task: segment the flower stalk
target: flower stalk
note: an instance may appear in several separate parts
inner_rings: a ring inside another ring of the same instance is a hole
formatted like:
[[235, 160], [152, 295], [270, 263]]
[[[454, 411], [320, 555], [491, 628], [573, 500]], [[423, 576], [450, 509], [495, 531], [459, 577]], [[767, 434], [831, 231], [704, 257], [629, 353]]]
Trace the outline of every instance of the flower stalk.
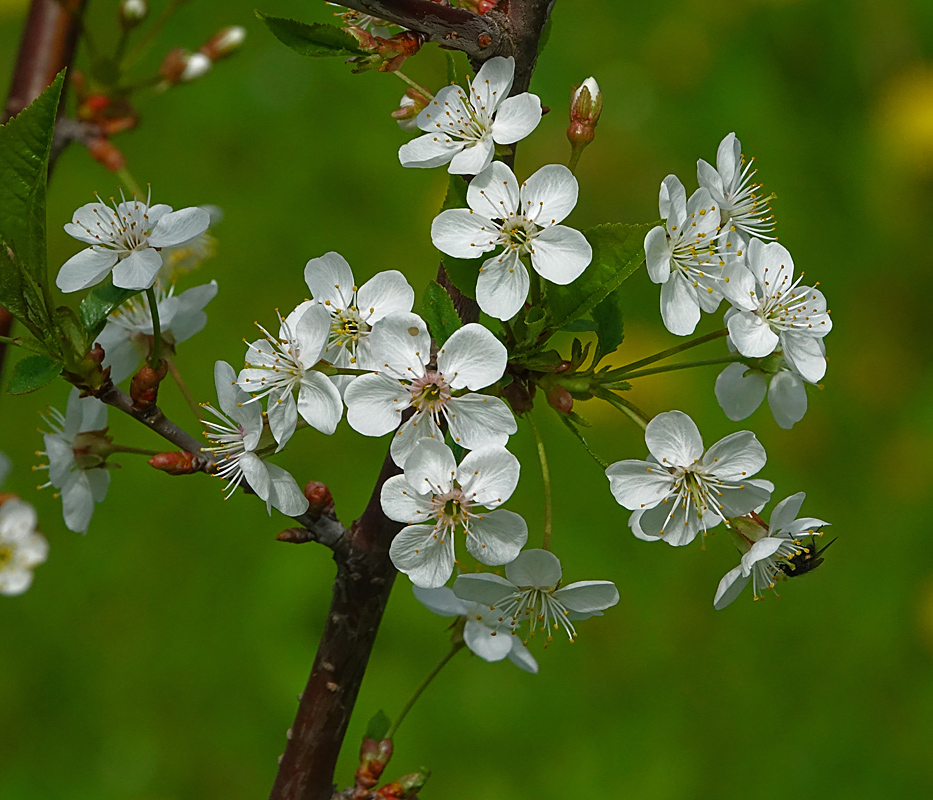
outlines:
[[453, 643], [447, 652], [421, 682], [401, 710], [384, 738], [392, 739], [405, 718], [417, 701], [433, 680], [456, 654], [466, 646], [462, 639]]

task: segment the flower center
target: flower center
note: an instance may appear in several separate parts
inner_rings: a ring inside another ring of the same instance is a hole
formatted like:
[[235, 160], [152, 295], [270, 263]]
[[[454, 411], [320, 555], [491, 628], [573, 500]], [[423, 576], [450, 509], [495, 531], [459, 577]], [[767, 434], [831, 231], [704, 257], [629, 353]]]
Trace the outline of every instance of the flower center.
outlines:
[[513, 214], [503, 221], [499, 242], [509, 249], [517, 251], [521, 254], [531, 253], [533, 240], [539, 232], [538, 226], [530, 220], [517, 214]]
[[0, 546], [0, 570], [6, 568], [13, 560], [15, 553], [14, 549], [9, 546]]
[[505, 601], [501, 607], [504, 615], [512, 617], [509, 624], [515, 633], [517, 627], [526, 622], [528, 626], [528, 636], [525, 641], [539, 632], [547, 633], [546, 642], [554, 640], [551, 631], [564, 630], [571, 642], [578, 636], [569, 617], [569, 611], [554, 594], [554, 588], [522, 587], [519, 594]]
[[451, 398], [451, 391], [449, 385], [440, 373], [435, 371], [427, 371], [424, 375], [413, 382], [407, 387], [411, 395], [411, 403], [418, 411], [435, 414], [441, 410]]
[[432, 498], [432, 505], [437, 528], [448, 532], [460, 527], [468, 530], [471, 514], [472, 501], [466, 498], [459, 486], [454, 485], [449, 491], [442, 494], [436, 495]]
[[370, 325], [362, 319], [358, 310], [354, 305], [336, 313], [332, 318], [330, 338], [330, 344], [345, 347], [350, 351], [351, 355], [355, 355], [356, 348], [360, 340], [368, 335], [371, 329]]

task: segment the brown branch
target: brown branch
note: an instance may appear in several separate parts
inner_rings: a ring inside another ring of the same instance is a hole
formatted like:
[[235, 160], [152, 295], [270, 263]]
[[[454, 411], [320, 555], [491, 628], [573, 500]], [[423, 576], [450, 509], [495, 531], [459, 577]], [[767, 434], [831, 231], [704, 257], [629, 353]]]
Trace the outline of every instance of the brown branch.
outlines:
[[496, 55], [504, 55], [500, 50], [504, 42], [499, 27], [484, 16], [463, 9], [426, 0], [341, 0], [340, 5], [374, 16], [424, 35], [427, 41], [436, 42], [449, 48], [463, 51], [471, 58], [483, 61]]

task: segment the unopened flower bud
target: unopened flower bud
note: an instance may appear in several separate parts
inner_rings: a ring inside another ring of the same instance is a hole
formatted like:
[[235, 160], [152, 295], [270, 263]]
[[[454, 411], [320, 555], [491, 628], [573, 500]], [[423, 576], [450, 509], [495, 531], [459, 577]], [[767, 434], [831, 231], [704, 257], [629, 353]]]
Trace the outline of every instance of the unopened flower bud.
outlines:
[[240, 26], [229, 26], [221, 30], [216, 34], [204, 45], [200, 49], [200, 53], [206, 56], [210, 61], [215, 62], [230, 55], [241, 46], [246, 37], [246, 29]]
[[570, 107], [570, 125], [567, 131], [567, 135], [575, 153], [579, 152], [594, 140], [595, 128], [601, 113], [603, 103], [602, 96], [595, 78], [589, 77], [578, 87], [574, 87]]
[[365, 738], [361, 744], [360, 755], [360, 765], [355, 774], [356, 786], [365, 789], [372, 789], [377, 783], [393, 753], [393, 739], [384, 739], [378, 742], [370, 738]]
[[134, 27], [144, 20], [148, 14], [148, 5], [146, 0], [122, 0], [119, 10], [121, 23], [125, 29], [130, 29]]
[[212, 60], [202, 53], [193, 53], [188, 58], [184, 69], [180, 77], [181, 81], [185, 82], [194, 80], [201, 77], [211, 70]]
[[430, 776], [430, 771], [420, 771], [411, 773], [381, 787], [376, 791], [375, 796], [387, 800], [409, 800], [416, 797], [418, 791], [422, 789]]
[[175, 85], [179, 83], [193, 80], [206, 74], [211, 68], [211, 60], [202, 53], [191, 53], [181, 48], [173, 48], [165, 57], [160, 67], [160, 76], [170, 85]]
[[573, 408], [573, 398], [570, 392], [564, 387], [559, 385], [555, 385], [547, 392], [547, 400], [549, 404], [560, 413], [569, 414]]
[[310, 481], [304, 488], [304, 494], [309, 502], [309, 506], [308, 513], [313, 517], [318, 518], [324, 515], [332, 516], [335, 508], [333, 497], [327, 485], [321, 482], [315, 481]]
[[193, 453], [185, 451], [169, 452], [160, 453], [152, 457], [148, 462], [155, 469], [166, 472], [170, 475], [183, 475], [192, 474], [198, 471], [198, 467], [196, 461], [196, 457]]
[[157, 402], [158, 388], [167, 373], [167, 363], [163, 359], [157, 371], [148, 364], [144, 365], [133, 377], [130, 386], [130, 395], [133, 401], [133, 410], [138, 411], [144, 411], [149, 409]]
[[83, 470], [93, 469], [101, 467], [109, 456], [114, 452], [111, 436], [107, 435], [107, 428], [96, 431], [87, 431], [76, 434], [72, 442], [72, 449], [76, 467]]
[[429, 100], [423, 94], [412, 88], [407, 90], [406, 94], [401, 98], [399, 108], [390, 115], [398, 122], [400, 128], [407, 132], [413, 132], [417, 130], [416, 120], [421, 111], [429, 104]]

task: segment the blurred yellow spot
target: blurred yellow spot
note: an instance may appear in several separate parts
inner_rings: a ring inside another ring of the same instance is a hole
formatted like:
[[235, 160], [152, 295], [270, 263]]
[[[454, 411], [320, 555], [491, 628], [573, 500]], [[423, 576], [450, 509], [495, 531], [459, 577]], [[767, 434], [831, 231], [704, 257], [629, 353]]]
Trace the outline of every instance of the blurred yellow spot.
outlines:
[[898, 164], [916, 171], [933, 172], [933, 63], [915, 64], [911, 69], [892, 78], [880, 102], [879, 125], [880, 142], [887, 156]]
[[22, 16], [28, 5], [28, 0], [0, 0], [0, 18], [9, 17], [15, 17]]

